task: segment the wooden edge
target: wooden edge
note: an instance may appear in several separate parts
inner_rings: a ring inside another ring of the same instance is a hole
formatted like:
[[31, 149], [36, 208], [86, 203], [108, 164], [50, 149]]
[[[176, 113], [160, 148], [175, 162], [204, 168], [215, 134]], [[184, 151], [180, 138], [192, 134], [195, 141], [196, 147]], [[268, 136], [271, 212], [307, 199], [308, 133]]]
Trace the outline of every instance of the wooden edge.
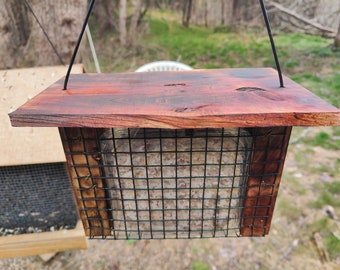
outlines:
[[100, 160], [94, 156], [86, 153], [90, 153], [98, 151], [97, 138], [97, 129], [82, 128], [59, 128], [66, 157], [68, 167], [68, 171], [73, 189], [80, 217], [83, 223], [84, 230], [86, 236], [106, 236], [111, 235], [111, 227], [109, 221], [109, 214], [107, 205], [105, 200], [106, 196], [105, 189], [105, 184], [101, 177]]
[[235, 69], [224, 69], [195, 70], [179, 72], [162, 72], [158, 74], [150, 72], [142, 73], [135, 72], [125, 73], [97, 74], [76, 74], [72, 76], [70, 89], [62, 92], [64, 77], [56, 82], [47, 89], [9, 115], [12, 126], [77, 127], [106, 128], [167, 128], [171, 129], [233, 127], [308, 126], [332, 126], [340, 125], [340, 110], [324, 101], [287, 77], [285, 88], [280, 88], [277, 82], [276, 72], [272, 69], [262, 68], [247, 68]]
[[49, 253], [54, 253], [67, 250], [86, 249], [88, 248], [88, 242], [83, 229], [81, 222], [79, 221], [75, 229], [69, 230], [64, 230], [52, 232], [47, 232], [26, 234], [10, 236], [6, 236], [0, 237], [0, 258], [6, 258], [37, 255]]
[[284, 163], [291, 131], [291, 127], [273, 127], [271, 128], [259, 128], [253, 129], [254, 140], [252, 157], [246, 189], [245, 197], [244, 201], [240, 233], [243, 236], [263, 236], [269, 233], [273, 213], [280, 183]]
[[275, 207], [277, 197], [279, 190], [282, 175], [284, 166], [290, 138], [292, 129], [292, 127], [286, 127], [286, 128], [282, 143], [281, 155], [274, 157], [274, 158], [278, 159], [279, 157], [281, 161], [278, 167], [277, 175], [273, 182], [274, 186], [273, 195], [270, 201], [270, 206], [268, 210], [267, 209], [267, 214], [268, 218], [266, 218], [266, 229], [265, 233], [268, 234], [270, 230], [273, 214]]
[[59, 131], [66, 158], [67, 164], [67, 170], [70, 180], [70, 182], [72, 186], [74, 198], [77, 206], [78, 212], [79, 215], [83, 224], [85, 235], [88, 235], [87, 229], [89, 226], [88, 222], [85, 220], [84, 213], [80, 212], [79, 213], [79, 208], [83, 208], [84, 206], [81, 200], [77, 199], [80, 195], [78, 182], [76, 181], [72, 181], [72, 178], [75, 174], [71, 168], [72, 164], [72, 157], [65, 153], [71, 152], [70, 148], [67, 142], [67, 134], [64, 128], [59, 128]]

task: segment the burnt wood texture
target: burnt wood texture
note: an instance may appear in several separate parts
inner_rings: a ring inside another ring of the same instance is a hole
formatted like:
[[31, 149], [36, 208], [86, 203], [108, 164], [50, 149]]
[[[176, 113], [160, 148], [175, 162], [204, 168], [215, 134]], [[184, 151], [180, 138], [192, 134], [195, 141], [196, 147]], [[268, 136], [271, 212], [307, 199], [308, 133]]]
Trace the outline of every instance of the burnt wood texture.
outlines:
[[77, 74], [71, 75], [68, 90], [62, 91], [64, 78], [57, 82], [14, 112], [10, 113], [10, 118], [13, 126], [44, 126], [73, 127], [115, 127], [176, 128], [259, 127], [282, 126], [324, 126], [340, 124], [340, 111], [291, 80], [285, 77], [285, 88], [280, 88], [275, 70], [267, 68], [248, 68], [244, 69], [224, 69], [153, 73]]

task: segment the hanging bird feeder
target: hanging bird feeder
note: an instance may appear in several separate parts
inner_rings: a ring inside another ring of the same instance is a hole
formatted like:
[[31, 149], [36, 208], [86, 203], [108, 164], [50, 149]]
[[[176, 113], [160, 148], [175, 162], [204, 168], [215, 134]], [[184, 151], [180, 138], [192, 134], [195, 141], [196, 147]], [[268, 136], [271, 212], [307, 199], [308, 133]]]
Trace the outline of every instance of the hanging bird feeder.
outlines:
[[264, 236], [269, 232], [292, 126], [334, 126], [340, 124], [340, 111], [291, 80], [279, 74], [279, 84], [276, 70], [269, 68], [231, 69], [196, 70], [156, 73], [74, 74], [67, 88], [68, 76], [58, 81], [40, 94], [9, 115], [13, 126], [49, 127], [59, 127], [68, 166], [69, 173], [86, 236], [113, 239], [163, 239], [253, 236]]

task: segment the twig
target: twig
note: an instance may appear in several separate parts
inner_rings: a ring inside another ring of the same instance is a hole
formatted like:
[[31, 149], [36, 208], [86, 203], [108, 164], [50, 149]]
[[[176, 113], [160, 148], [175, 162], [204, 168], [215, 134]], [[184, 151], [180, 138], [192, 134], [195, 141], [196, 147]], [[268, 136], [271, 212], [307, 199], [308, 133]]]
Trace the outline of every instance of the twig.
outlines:
[[313, 237], [313, 241], [317, 249], [320, 256], [322, 262], [328, 262], [330, 261], [329, 256], [323, 244], [321, 235], [318, 233], [314, 233]]

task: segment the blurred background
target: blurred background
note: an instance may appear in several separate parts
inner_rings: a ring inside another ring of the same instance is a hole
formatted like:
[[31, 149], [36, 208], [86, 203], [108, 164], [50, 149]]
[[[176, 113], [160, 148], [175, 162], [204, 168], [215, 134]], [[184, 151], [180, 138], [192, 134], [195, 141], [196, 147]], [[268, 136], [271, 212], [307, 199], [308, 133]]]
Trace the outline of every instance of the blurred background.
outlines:
[[[264, 238], [184, 240], [116, 241], [90, 240], [88, 250], [57, 253], [52, 260], [45, 262], [38, 257], [0, 260], [0, 269], [191, 269], [195, 270], [222, 269], [340, 269], [340, 127], [314, 128], [294, 128], [290, 144], [270, 233]], [[121, 72], [132, 71], [149, 62], [164, 60], [180, 61], [196, 69], [248, 67], [275, 67], [274, 61], [258, 0], [187, 0], [183, 1], [169, 0], [97, 0], [89, 24], [101, 72]], [[283, 73], [335, 106], [340, 108], [340, 0], [266, 0], [265, 2], [270, 19]], [[84, 19], [88, 3], [82, 0], [52, 0], [38, 1], [0, 0], [0, 69], [60, 65], [68, 65]], [[76, 62], [84, 64], [86, 72], [97, 72], [88, 41], [84, 36]], [[55, 48], [48, 43], [46, 33]]]

